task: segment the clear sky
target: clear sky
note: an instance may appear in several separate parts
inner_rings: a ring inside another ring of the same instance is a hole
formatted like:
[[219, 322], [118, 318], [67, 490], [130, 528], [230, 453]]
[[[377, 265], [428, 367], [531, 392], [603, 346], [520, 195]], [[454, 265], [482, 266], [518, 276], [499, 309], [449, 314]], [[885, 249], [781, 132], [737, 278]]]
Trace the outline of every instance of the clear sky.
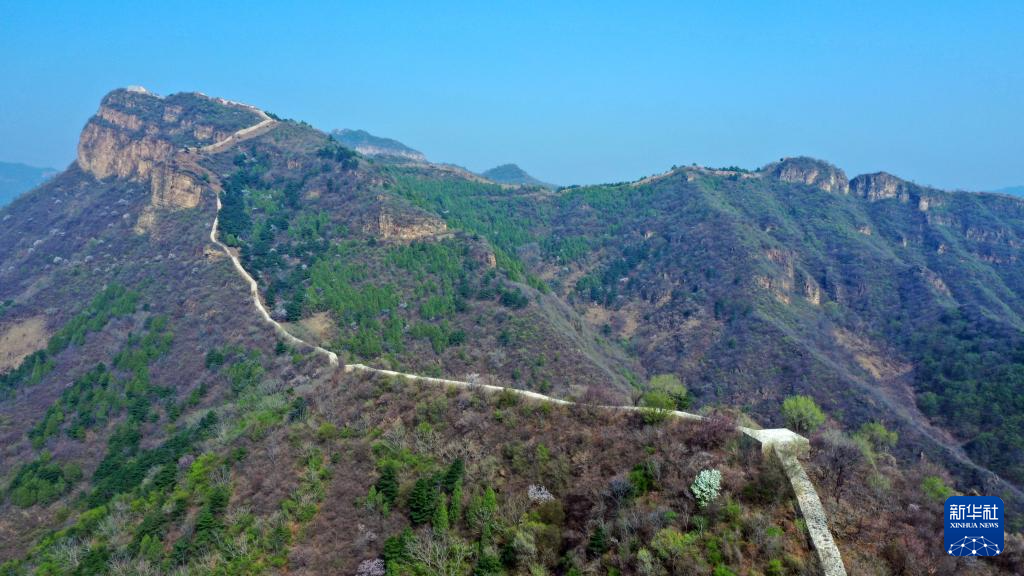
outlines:
[[835, 162], [851, 175], [884, 169], [924, 184], [978, 190], [1024, 183], [1024, 1], [970, 1], [658, 2], [279, 2], [64, 2], [0, 0], [0, 160], [64, 167], [73, 159], [79, 131], [109, 89], [140, 84], [158, 93], [198, 91], [258, 105], [281, 116], [305, 120], [320, 128], [363, 128], [420, 149], [435, 161], [453, 162], [477, 171], [514, 161], [539, 178], [561, 184], [630, 180], [681, 164], [759, 166], [782, 156], [806, 154]]

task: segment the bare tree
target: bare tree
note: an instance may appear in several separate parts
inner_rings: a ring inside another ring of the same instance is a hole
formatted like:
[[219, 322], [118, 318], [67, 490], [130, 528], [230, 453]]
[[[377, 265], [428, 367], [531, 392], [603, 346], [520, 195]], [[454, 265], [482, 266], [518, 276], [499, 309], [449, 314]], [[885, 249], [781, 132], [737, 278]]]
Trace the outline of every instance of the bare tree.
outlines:
[[471, 548], [464, 540], [449, 534], [438, 534], [428, 529], [422, 529], [412, 540], [408, 546], [408, 552], [411, 558], [427, 567], [430, 573], [440, 576], [459, 576], [464, 572], [466, 560], [471, 556]]
[[849, 477], [864, 463], [864, 456], [859, 446], [851, 439], [839, 431], [835, 430], [829, 430], [815, 438], [815, 460], [818, 464], [823, 476], [831, 485], [837, 505]]

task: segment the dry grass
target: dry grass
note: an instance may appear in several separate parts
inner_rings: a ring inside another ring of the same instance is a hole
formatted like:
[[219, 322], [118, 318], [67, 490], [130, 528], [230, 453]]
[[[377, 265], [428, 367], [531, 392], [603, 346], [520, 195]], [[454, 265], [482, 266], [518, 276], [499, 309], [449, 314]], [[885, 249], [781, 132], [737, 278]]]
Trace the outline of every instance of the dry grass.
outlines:
[[37, 315], [18, 322], [13, 323], [0, 327], [0, 373], [17, 367], [24, 358], [36, 351], [44, 348], [50, 335], [46, 328], [46, 315]]

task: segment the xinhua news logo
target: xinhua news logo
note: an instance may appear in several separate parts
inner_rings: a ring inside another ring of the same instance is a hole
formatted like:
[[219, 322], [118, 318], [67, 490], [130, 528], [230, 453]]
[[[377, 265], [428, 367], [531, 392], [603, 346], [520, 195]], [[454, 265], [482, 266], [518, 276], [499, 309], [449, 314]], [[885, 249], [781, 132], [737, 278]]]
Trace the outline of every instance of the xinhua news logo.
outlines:
[[1003, 502], [999, 497], [983, 496], [951, 496], [945, 502], [944, 546], [947, 554], [954, 556], [996, 556], [1002, 552], [1004, 545], [1004, 511]]

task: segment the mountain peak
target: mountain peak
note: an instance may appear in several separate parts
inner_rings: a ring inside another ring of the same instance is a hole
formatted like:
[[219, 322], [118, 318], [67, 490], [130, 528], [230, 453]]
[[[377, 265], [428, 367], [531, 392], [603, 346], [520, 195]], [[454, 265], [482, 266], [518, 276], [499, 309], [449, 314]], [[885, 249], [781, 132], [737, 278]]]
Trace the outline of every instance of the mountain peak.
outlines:
[[[151, 187], [153, 207], [192, 208], [198, 204], [202, 187], [199, 181], [182, 167], [188, 164], [185, 151], [224, 142], [241, 130], [272, 123], [272, 119], [256, 107], [196, 93], [180, 93], [162, 97], [141, 88], [116, 89], [104, 96], [98, 111], [87, 123], [80, 136], [76, 163], [82, 170], [100, 180], [115, 178], [133, 181]], [[148, 216], [140, 221], [140, 226], [152, 219]]]
[[502, 184], [525, 185], [532, 185], [550, 188], [555, 188], [555, 186], [535, 178], [516, 164], [512, 163], [507, 163], [490, 169], [482, 173], [481, 175], [491, 180]]
[[805, 156], [783, 158], [764, 167], [761, 172], [785, 182], [800, 183], [818, 188], [827, 192], [836, 192], [844, 194], [849, 193], [849, 181], [845, 173], [839, 168], [825, 161]]

